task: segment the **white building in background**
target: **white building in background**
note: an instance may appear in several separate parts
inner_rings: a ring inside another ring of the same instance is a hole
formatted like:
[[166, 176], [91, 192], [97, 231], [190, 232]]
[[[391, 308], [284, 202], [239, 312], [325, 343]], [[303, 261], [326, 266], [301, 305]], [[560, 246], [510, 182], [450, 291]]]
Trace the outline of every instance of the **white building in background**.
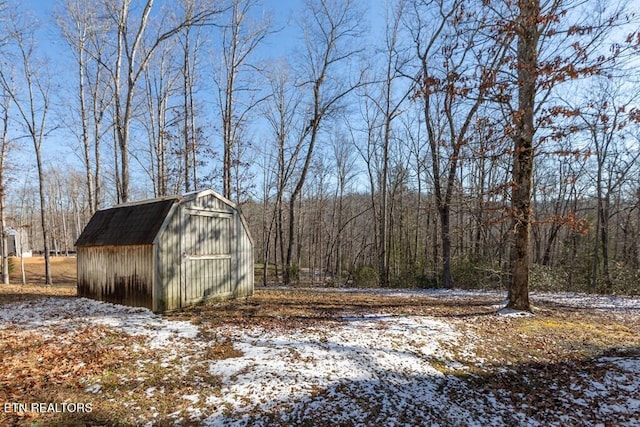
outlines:
[[4, 231], [7, 237], [7, 241], [8, 255], [13, 256], [32, 257], [32, 251], [30, 248], [27, 230], [21, 228], [17, 230], [9, 227]]

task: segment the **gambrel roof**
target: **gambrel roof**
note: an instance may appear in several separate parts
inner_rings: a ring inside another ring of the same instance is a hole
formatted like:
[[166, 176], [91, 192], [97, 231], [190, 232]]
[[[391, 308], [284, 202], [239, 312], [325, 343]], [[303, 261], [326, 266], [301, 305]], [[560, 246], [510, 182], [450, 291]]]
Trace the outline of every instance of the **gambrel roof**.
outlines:
[[125, 204], [102, 210], [96, 212], [78, 238], [76, 246], [130, 245], [137, 245], [152, 244], [172, 206], [179, 201], [180, 197], [172, 197], [168, 198], [157, 199], [136, 203]]

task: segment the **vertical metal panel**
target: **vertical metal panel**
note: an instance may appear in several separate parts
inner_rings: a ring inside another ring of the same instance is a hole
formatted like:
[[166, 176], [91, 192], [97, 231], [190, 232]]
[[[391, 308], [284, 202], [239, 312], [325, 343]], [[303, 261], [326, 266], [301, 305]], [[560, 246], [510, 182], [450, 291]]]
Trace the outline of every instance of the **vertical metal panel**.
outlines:
[[234, 242], [236, 246], [236, 257], [237, 261], [236, 266], [236, 294], [240, 297], [252, 295], [254, 290], [254, 268], [253, 245], [251, 238], [239, 212], [235, 216], [236, 222], [236, 230]]
[[180, 277], [181, 257], [181, 236], [186, 232], [182, 223], [181, 209], [178, 206], [169, 213], [170, 217], [167, 222], [166, 226], [161, 229], [160, 234], [157, 238], [157, 262], [158, 280], [156, 298], [159, 311], [175, 310], [181, 307], [181, 281]]
[[231, 211], [234, 209], [229, 206], [221, 200], [211, 194], [207, 194], [200, 197], [199, 196], [196, 202], [196, 205], [205, 209], [218, 210], [223, 210], [225, 209]]
[[109, 245], [103, 246], [79, 247], [77, 252], [78, 274], [78, 295], [86, 297], [126, 305], [153, 308], [153, 245], [131, 245], [121, 246]]

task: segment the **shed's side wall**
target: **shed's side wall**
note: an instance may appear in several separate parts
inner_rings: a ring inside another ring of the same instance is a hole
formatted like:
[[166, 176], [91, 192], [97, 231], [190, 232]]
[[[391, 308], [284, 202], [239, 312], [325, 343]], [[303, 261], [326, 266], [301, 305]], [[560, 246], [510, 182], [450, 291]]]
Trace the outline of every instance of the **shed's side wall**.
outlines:
[[157, 259], [156, 311], [166, 311], [178, 309], [204, 299], [213, 298], [243, 297], [253, 294], [253, 246], [240, 218], [240, 214], [231, 206], [212, 195], [205, 195], [194, 200], [181, 203], [178, 209], [174, 210], [166, 226], [157, 239]]
[[240, 215], [237, 211], [234, 217], [235, 224], [234, 243], [235, 249], [233, 270], [234, 290], [235, 297], [243, 297], [253, 295], [254, 289], [254, 260], [253, 243], [241, 219]]
[[187, 233], [183, 234], [183, 251], [186, 255], [183, 259], [183, 272], [186, 283], [184, 300], [187, 304], [210, 297], [219, 296], [233, 296], [231, 273], [232, 254], [231, 249], [231, 239], [232, 217], [213, 217], [202, 214], [195, 214], [186, 212]]
[[126, 305], [153, 308], [153, 245], [129, 245], [127, 246], [111, 246], [77, 247], [77, 253], [78, 295], [104, 301]]
[[157, 241], [156, 266], [157, 281], [156, 288], [156, 306], [155, 310], [159, 312], [174, 310], [181, 308], [180, 277], [180, 267], [182, 254], [181, 243], [181, 236], [184, 232], [184, 227], [179, 208], [172, 210], [171, 216], [168, 221], [167, 227], [161, 233]]
[[229, 219], [228, 230], [222, 228], [221, 232], [223, 237], [226, 233], [230, 245], [229, 249], [231, 257], [229, 261], [230, 274], [228, 284], [220, 288], [221, 293], [226, 293], [236, 297], [245, 297], [253, 294], [254, 290], [254, 264], [253, 243], [243, 222], [239, 211], [213, 195], [207, 195], [197, 198], [194, 204], [205, 209], [229, 212], [233, 216]]

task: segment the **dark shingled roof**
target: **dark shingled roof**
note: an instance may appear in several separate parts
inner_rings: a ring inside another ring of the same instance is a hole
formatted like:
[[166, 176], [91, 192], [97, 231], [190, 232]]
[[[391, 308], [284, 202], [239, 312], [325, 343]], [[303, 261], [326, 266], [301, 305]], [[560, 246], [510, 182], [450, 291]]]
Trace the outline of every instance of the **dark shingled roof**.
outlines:
[[128, 245], [152, 244], [154, 239], [158, 232], [171, 207], [178, 199], [173, 198], [156, 201], [144, 202], [139, 204], [125, 205], [97, 211], [93, 216], [77, 240], [76, 246]]

